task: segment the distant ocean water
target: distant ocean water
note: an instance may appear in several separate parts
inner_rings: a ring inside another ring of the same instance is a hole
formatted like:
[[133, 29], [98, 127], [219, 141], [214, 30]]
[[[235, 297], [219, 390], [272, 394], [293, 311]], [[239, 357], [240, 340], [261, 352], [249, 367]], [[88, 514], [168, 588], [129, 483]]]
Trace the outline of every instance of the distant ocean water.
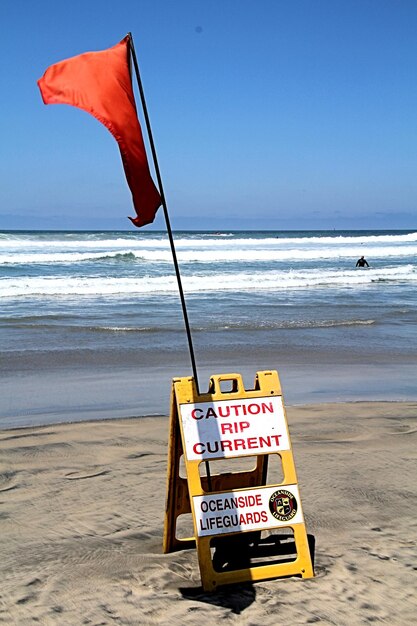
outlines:
[[[404, 366], [409, 373], [416, 365], [417, 297], [417, 231], [335, 231], [229, 232], [175, 232], [174, 236], [198, 362], [204, 378], [230, 364], [234, 371], [253, 369], [311, 364], [327, 369], [333, 364], [354, 368], [369, 363], [395, 367]], [[0, 232], [0, 333], [1, 369], [12, 395], [3, 394], [0, 421], [47, 412], [57, 416], [66, 397], [40, 387], [34, 398], [15, 399], [18, 381], [30, 386], [36, 376], [72, 375], [76, 372], [110, 374], [129, 370], [128, 376], [157, 376], [160, 371], [165, 382], [172, 375], [189, 375], [186, 339], [169, 245], [165, 233], [137, 230], [125, 232], [66, 232], [28, 231]], [[159, 412], [165, 406], [153, 395], [153, 402], [143, 403], [145, 412]], [[85, 412], [94, 405], [94, 389], [88, 402], [84, 376], [82, 383]], [[371, 266], [365, 269], [355, 268], [356, 260], [364, 254]], [[409, 398], [417, 395], [408, 383], [399, 393]], [[124, 404], [120, 397], [113, 408]]]

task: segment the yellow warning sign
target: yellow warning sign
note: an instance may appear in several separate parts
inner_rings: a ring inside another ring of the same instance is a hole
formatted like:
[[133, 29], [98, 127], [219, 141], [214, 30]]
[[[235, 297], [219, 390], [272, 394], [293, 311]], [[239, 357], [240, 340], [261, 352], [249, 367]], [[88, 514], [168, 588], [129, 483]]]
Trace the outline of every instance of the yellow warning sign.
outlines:
[[[171, 410], [166, 512], [164, 534], [164, 552], [193, 546], [197, 548], [202, 583], [205, 590], [213, 590], [219, 585], [293, 575], [310, 577], [314, 575], [284, 405], [277, 371], [263, 371], [256, 374], [254, 388], [246, 390], [240, 374], [226, 374], [211, 376], [208, 393], [199, 395], [193, 378], [178, 378], [173, 380]], [[177, 538], [177, 523], [180, 518], [191, 514], [193, 531], [188, 537]], [[269, 460], [278, 459], [281, 467], [280, 480], [270, 477]], [[233, 463], [245, 461], [251, 463], [250, 469], [234, 468]], [[185, 477], [179, 474], [182, 459], [185, 466]], [[234, 559], [230, 549], [234, 544], [237, 548]], [[278, 531], [277, 539], [270, 539]]]

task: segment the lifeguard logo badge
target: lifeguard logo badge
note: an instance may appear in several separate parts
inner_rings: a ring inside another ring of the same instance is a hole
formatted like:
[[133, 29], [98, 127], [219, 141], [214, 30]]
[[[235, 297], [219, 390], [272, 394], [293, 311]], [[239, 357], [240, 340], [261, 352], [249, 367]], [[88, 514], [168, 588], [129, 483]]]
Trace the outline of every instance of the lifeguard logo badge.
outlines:
[[272, 514], [275, 518], [282, 522], [291, 520], [297, 514], [297, 502], [295, 496], [291, 492], [281, 489], [272, 494], [269, 500], [269, 507]]

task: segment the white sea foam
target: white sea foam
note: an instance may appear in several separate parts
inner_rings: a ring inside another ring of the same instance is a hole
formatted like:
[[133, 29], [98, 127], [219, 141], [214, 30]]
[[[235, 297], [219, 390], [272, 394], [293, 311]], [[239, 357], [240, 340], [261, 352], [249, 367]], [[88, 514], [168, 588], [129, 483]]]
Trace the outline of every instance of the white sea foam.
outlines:
[[[278, 261], [299, 262], [319, 260], [355, 259], [365, 253], [371, 263], [381, 259], [417, 256], [417, 245], [402, 246], [398, 245], [376, 246], [368, 245], [365, 251], [361, 246], [338, 247], [304, 248], [298, 247], [284, 248], [278, 245], [265, 249], [262, 244], [258, 244], [258, 248], [250, 247], [226, 246], [222, 248], [210, 249], [193, 246], [193, 249], [177, 248], [177, 256], [179, 261], [183, 263], [260, 262], [271, 262]], [[164, 248], [153, 249], [148, 246], [140, 248], [128, 247], [113, 250], [106, 248], [94, 251], [45, 251], [45, 245], [41, 251], [17, 251], [13, 253], [0, 253], [0, 265], [59, 264], [81, 263], [91, 261], [130, 258], [157, 263], [172, 263], [172, 254], [169, 248]]]
[[[262, 238], [254, 236], [249, 233], [245, 236], [231, 237], [221, 236], [206, 238], [197, 233], [194, 236], [191, 232], [187, 237], [174, 235], [175, 245], [179, 248], [223, 248], [236, 247], [240, 248], [255, 247], [280, 247], [285, 246], [296, 247], [323, 246], [338, 247], [347, 245], [364, 246], [371, 244], [397, 244], [406, 245], [412, 243], [417, 243], [417, 232], [405, 234], [365, 235], [358, 234], [354, 236], [339, 235], [331, 236], [279, 237], [274, 236]], [[10, 249], [44, 249], [46, 245], [48, 248], [64, 250], [91, 249], [101, 250], [127, 248], [143, 248], [160, 249], [169, 248], [168, 238], [163, 234], [156, 236], [144, 236], [140, 233], [127, 233], [125, 237], [107, 238], [89, 238], [86, 233], [74, 234], [69, 238], [64, 235], [55, 234], [46, 240], [41, 238], [37, 240], [34, 236], [18, 235], [7, 235], [3, 233], [0, 239], [0, 251]]]
[[[246, 272], [183, 276], [184, 290], [189, 293], [214, 292], [250, 292], [273, 291], [313, 288], [349, 287], [354, 288], [381, 282], [398, 282], [414, 284], [417, 280], [416, 266], [409, 264], [397, 268], [338, 270], [271, 271], [250, 273]], [[0, 281], [0, 297], [7, 298], [85, 296], [95, 297], [104, 296], [121, 297], [144, 294], [177, 294], [176, 278], [172, 275], [161, 276], [131, 277], [47, 277], [31, 277], [5, 278]]]

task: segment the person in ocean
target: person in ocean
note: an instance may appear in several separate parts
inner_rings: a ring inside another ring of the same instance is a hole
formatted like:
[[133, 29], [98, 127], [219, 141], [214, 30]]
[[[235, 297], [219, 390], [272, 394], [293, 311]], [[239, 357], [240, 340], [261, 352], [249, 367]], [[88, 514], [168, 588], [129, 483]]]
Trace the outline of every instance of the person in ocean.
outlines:
[[369, 267], [369, 265], [367, 261], [364, 257], [365, 256], [361, 256], [356, 263], [356, 267]]

